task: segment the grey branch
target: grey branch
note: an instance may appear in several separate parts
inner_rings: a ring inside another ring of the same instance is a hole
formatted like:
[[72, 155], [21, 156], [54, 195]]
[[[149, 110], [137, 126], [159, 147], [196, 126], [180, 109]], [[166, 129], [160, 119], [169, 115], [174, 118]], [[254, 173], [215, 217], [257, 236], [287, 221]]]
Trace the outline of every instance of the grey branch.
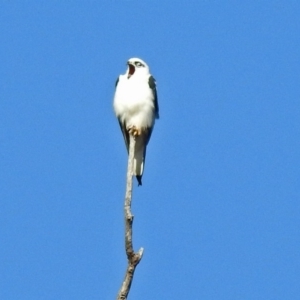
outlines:
[[127, 177], [127, 181], [125, 199], [124, 209], [125, 219], [125, 246], [128, 263], [126, 271], [124, 280], [117, 296], [117, 300], [126, 300], [130, 289], [136, 267], [142, 258], [143, 252], [143, 247], [137, 252], [135, 253], [133, 249], [132, 236], [132, 226], [134, 217], [131, 212], [132, 192], [133, 170], [134, 156], [135, 142], [135, 137], [130, 134], [129, 155], [128, 162]]

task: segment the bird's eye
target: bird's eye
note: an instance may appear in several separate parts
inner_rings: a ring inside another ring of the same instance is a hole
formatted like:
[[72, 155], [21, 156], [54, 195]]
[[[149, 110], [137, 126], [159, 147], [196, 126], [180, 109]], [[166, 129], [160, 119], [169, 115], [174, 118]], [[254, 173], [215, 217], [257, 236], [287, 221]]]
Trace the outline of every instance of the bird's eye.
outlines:
[[137, 61], [133, 64], [135, 64], [135, 66], [139, 67], [143, 66], [143, 64]]

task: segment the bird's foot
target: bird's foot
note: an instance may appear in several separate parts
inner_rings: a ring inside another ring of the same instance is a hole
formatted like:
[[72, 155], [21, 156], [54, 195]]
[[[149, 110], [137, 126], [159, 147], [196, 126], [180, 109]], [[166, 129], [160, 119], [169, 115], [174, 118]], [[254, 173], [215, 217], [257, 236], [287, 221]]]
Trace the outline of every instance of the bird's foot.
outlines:
[[137, 136], [141, 135], [142, 129], [139, 129], [134, 126], [131, 127], [127, 129], [129, 133], [136, 137]]

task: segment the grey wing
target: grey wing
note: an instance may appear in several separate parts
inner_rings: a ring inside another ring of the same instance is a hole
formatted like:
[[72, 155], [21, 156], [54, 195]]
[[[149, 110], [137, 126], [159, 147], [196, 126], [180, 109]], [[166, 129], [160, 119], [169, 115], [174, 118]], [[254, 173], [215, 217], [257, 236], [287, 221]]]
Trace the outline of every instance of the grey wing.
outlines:
[[[148, 82], [149, 86], [151, 89], [154, 97], [153, 102], [154, 102], [155, 118], [158, 119], [159, 119], [159, 108], [157, 94], [156, 86], [156, 82], [153, 76], [151, 75], [149, 78]], [[147, 145], [150, 139], [152, 133], [153, 127], [150, 128], [149, 127], [146, 133], [146, 140], [145, 138], [146, 145]]]
[[150, 76], [148, 82], [149, 86], [151, 89], [153, 93], [154, 97], [154, 102], [155, 114], [155, 118], [158, 119], [159, 119], [159, 109], [157, 93], [156, 86], [156, 82], [153, 76]]
[[[149, 86], [151, 89], [154, 97], [153, 102], [154, 102], [155, 118], [158, 119], [159, 119], [159, 108], [157, 94], [156, 86], [156, 82], [153, 76], [151, 75], [149, 78], [148, 82]], [[146, 145], [147, 145], [150, 139], [152, 133], [153, 127], [149, 128], [148, 127], [148, 131], [146, 133]]]

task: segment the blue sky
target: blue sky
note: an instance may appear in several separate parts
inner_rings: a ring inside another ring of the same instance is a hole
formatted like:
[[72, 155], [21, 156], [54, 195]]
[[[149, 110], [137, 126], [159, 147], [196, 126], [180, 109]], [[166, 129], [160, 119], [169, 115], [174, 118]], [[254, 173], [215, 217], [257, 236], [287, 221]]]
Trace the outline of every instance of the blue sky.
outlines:
[[148, 149], [142, 188], [134, 187], [133, 212], [135, 216], [133, 241], [135, 249], [145, 248], [144, 256], [136, 271], [129, 299], [247, 299], [300, 299], [300, 234], [300, 162], [300, 84], [300, 5], [298, 1], [189, 1], [114, 1], [1, 1], [0, 6], [0, 253], [0, 298], [5, 300], [64, 299], [114, 299], [120, 287], [126, 267], [124, 240], [123, 210], [127, 157], [122, 135], [112, 109], [115, 79], [126, 70], [125, 62], [131, 57], [140, 57], [148, 63], [157, 83], [161, 118], [156, 124]]

